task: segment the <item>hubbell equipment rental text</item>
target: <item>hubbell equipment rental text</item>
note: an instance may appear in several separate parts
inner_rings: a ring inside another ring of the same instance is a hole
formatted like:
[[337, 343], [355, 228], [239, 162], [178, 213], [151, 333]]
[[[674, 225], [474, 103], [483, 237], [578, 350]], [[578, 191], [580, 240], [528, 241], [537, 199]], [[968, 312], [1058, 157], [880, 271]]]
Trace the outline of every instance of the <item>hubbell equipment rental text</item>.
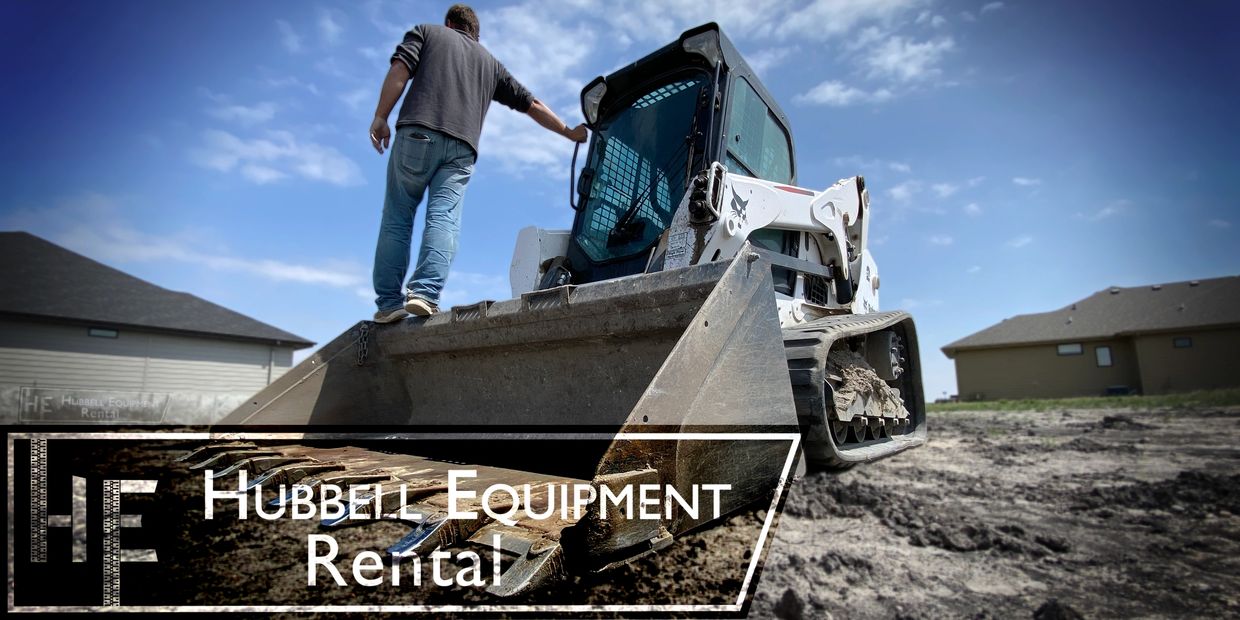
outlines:
[[[671, 485], [633, 484], [614, 489], [605, 484], [569, 483], [524, 484], [517, 488], [503, 483], [490, 485], [481, 492], [459, 488], [459, 480], [478, 477], [476, 469], [452, 469], [447, 473], [448, 519], [480, 519], [478, 510], [462, 508], [467, 505], [481, 510], [488, 518], [509, 526], [517, 525], [516, 517], [538, 521], [554, 518], [578, 520], [594, 511], [598, 519], [654, 520], [671, 519], [677, 507], [694, 520], [706, 511], [712, 520], [721, 517], [721, 494], [732, 489], [730, 484], [693, 484], [686, 495]], [[264, 507], [262, 484], [250, 487], [246, 470], [239, 470], [236, 490], [215, 489], [213, 470], [204, 473], [204, 513], [207, 520], [215, 518], [215, 502], [236, 500], [238, 520], [248, 520], [252, 498], [254, 515], [267, 521], [286, 517], [297, 520], [317, 519], [332, 522], [389, 518], [419, 522], [429, 517], [414, 510], [404, 499], [414, 494], [402, 482], [395, 490], [401, 495], [400, 509], [390, 514], [383, 512], [381, 498], [394, 490], [379, 484], [353, 485], [346, 491], [336, 484], [324, 483], [315, 488], [305, 484], [278, 485], [277, 496], [286, 499], [276, 507]], [[482, 576], [483, 559], [472, 550], [456, 553], [455, 561], [464, 565], [453, 578], [443, 576], [441, 561], [452, 558], [451, 552], [436, 550], [430, 554], [433, 580], [439, 587], [487, 585]], [[339, 545], [330, 534], [312, 534], [307, 537], [307, 585], [317, 585], [320, 567], [340, 586], [348, 585], [334, 564]], [[352, 572], [355, 583], [369, 587], [379, 586], [385, 580], [372, 575], [385, 569], [382, 557], [375, 551], [362, 551], [354, 558]], [[399, 587], [401, 563], [412, 566], [414, 586], [421, 586], [421, 559], [415, 551], [395, 555], [389, 583]], [[492, 536], [493, 585], [501, 585], [500, 535]], [[535, 509], [531, 498], [538, 487], [546, 490], [546, 505]]]

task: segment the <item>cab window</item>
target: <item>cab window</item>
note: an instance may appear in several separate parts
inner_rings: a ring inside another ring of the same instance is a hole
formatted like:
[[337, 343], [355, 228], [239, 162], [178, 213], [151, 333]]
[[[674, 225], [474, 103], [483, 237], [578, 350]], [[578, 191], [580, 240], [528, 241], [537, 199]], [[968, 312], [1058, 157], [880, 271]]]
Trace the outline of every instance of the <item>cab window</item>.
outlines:
[[728, 153], [725, 162], [734, 169], [738, 163], [742, 173], [766, 180], [781, 183], [792, 183], [791, 150], [788, 135], [750, 84], [742, 77], [735, 81], [734, 95], [728, 125]]

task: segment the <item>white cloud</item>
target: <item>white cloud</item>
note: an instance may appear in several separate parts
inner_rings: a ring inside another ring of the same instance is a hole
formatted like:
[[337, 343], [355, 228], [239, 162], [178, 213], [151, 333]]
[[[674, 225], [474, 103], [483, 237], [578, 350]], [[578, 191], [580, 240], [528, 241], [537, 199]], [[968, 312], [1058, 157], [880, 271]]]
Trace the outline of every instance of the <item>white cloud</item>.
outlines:
[[407, 17], [408, 2], [377, 0], [367, 0], [362, 6], [367, 18], [380, 34], [381, 37], [398, 42], [413, 24]]
[[319, 95], [319, 88], [313, 83], [305, 82], [294, 76], [288, 76], [280, 78], [267, 78], [265, 83], [272, 88], [302, 88], [315, 95]]
[[969, 267], [965, 272], [969, 274], [974, 274], [979, 273], [982, 269], [982, 267], [978, 265], [974, 265]]
[[998, 1], [992, 1], [994, 2], [989, 2], [983, 5], [980, 10], [980, 13], [984, 14], [989, 12], [996, 11], [1004, 7], [1004, 2]]
[[1226, 220], [1220, 219], [1212, 219], [1207, 222], [1209, 227], [1220, 229], [1227, 229], [1232, 226], [1231, 222]]
[[[793, 8], [785, 14], [767, 14], [769, 28], [779, 36], [789, 36], [822, 40], [839, 36], [847, 36], [857, 31], [860, 24], [872, 22], [890, 23], [905, 12], [923, 3], [919, 0], [813, 0], [801, 9]], [[730, 2], [720, 0], [720, 4], [732, 4], [738, 7], [748, 6], [750, 11], [761, 14], [763, 10], [762, 2]], [[695, 3], [685, 2], [691, 6]]]
[[370, 88], [359, 88], [341, 94], [339, 97], [349, 108], [355, 111], [361, 110], [373, 98], [377, 99], [377, 92]]
[[358, 52], [364, 57], [371, 60], [375, 60], [386, 59], [390, 54], [385, 54], [378, 49], [373, 47], [363, 47], [358, 49]]
[[339, 43], [343, 28], [339, 22], [339, 14], [325, 10], [321, 10], [317, 22], [321, 35], [325, 42], [332, 45]]
[[272, 281], [346, 288], [354, 288], [367, 283], [367, 269], [361, 265], [340, 261], [327, 261], [318, 265], [294, 263], [279, 260], [240, 257], [218, 248], [203, 248], [200, 231], [185, 231], [170, 235], [145, 232], [127, 223], [116, 200], [99, 194], [85, 194], [49, 207], [17, 211], [3, 218], [4, 226], [28, 231], [93, 258], [106, 261], [129, 262], [183, 262], [215, 271], [242, 273]]
[[439, 303], [440, 308], [445, 310], [453, 306], [474, 303], [486, 300], [505, 300], [511, 298], [511, 291], [507, 277], [498, 275], [458, 271], [452, 270], [448, 276]]
[[302, 47], [301, 38], [287, 21], [283, 20], [276, 20], [277, 27], [280, 32], [280, 40], [285, 49], [291, 53], [298, 53], [302, 51]]
[[934, 28], [938, 28], [946, 25], [947, 21], [945, 18], [938, 14], [934, 14], [930, 11], [926, 10], [921, 12], [918, 16], [915, 21], [916, 24], [928, 25]]
[[898, 307], [905, 310], [912, 310], [921, 307], [921, 308], [939, 306], [943, 304], [943, 300], [936, 299], [902, 298]]
[[349, 79], [354, 77], [354, 72], [334, 56], [328, 56], [323, 58], [314, 64], [315, 69], [328, 76], [340, 79]]
[[958, 185], [944, 182], [943, 183], [932, 184], [931, 189], [941, 198], [946, 198], [956, 193], [960, 189]]
[[976, 16], [972, 12], [966, 11], [961, 11], [960, 16], [963, 21], [972, 23], [977, 21]]
[[955, 42], [950, 36], [922, 42], [915, 42], [900, 36], [892, 36], [871, 50], [861, 61], [869, 68], [869, 77], [891, 79], [903, 82], [923, 80], [939, 75], [942, 71], [938, 66], [944, 55], [955, 47]]
[[246, 178], [260, 185], [266, 184], [280, 180], [286, 177], [286, 174], [276, 169], [261, 165], [251, 163], [243, 165], [240, 169], [240, 173]]
[[920, 183], [916, 181], [905, 181], [888, 189], [887, 193], [895, 202], [905, 203], [909, 202], [913, 197], [916, 192], [920, 191], [921, 187]]
[[598, 2], [581, 2], [587, 14], [606, 23], [610, 32], [626, 36], [632, 40], [661, 44], [673, 39], [683, 31], [708, 20], [718, 22], [728, 33], [744, 33], [747, 39], [806, 40], [820, 41], [855, 34], [863, 24], [873, 22], [888, 23], [909, 9], [921, 4], [921, 0], [812, 0], [802, 3], [789, 0], [749, 0], [742, 2], [727, 0], [637, 0], [626, 4], [620, 11], [614, 5]]
[[858, 155], [836, 157], [832, 159], [833, 165], [840, 167], [846, 167], [857, 173], [863, 174], [869, 171], [885, 168], [897, 172], [908, 173], [912, 170], [908, 163], [899, 161], [878, 159], [879, 158], [869, 158]]
[[1019, 186], [1036, 186], [1042, 184], [1042, 180], [1039, 178], [1019, 177], [1020, 176], [1011, 178], [1013, 183]]
[[1006, 245], [1011, 248], [1021, 248], [1026, 246], [1033, 242], [1033, 237], [1029, 235], [1021, 235], [1008, 241]]
[[978, 216], [982, 214], [983, 210], [977, 203], [969, 203], [964, 206], [963, 210], [967, 215], [974, 216]]
[[216, 118], [227, 121], [250, 125], [261, 123], [271, 120], [275, 115], [277, 108], [276, 104], [272, 102], [261, 102], [249, 106], [234, 103], [228, 95], [216, 93], [204, 87], [200, 87], [199, 92], [202, 96], [212, 101], [215, 105], [206, 109], [206, 113]]
[[251, 106], [235, 104], [226, 104], [208, 109], [207, 113], [216, 118], [227, 121], [240, 123], [246, 125], [252, 125], [261, 123], [271, 120], [275, 115], [278, 106], [271, 102], [261, 102]]
[[1084, 219], [1093, 222], [1099, 221], [1119, 214], [1125, 211], [1131, 205], [1130, 201], [1124, 200], [1118, 200], [1090, 214], [1078, 212], [1074, 215], [1078, 219]]
[[791, 47], [774, 47], [766, 48], [745, 56], [747, 62], [755, 72], [761, 76], [781, 63], [796, 51], [799, 48]]
[[953, 237], [946, 235], [936, 234], [938, 235], [932, 235], [926, 239], [930, 244], [940, 246], [948, 246], [954, 243]]
[[285, 131], [267, 131], [264, 138], [243, 139], [222, 130], [208, 130], [203, 133], [203, 145], [190, 153], [191, 159], [200, 166], [226, 173], [240, 167], [244, 177], [253, 182], [266, 183], [291, 175], [340, 186], [360, 185], [365, 182], [357, 164], [332, 147], [313, 142], [299, 141], [292, 133]]
[[[568, 162], [574, 145], [567, 140], [542, 128], [525, 115], [501, 106], [493, 106], [487, 117], [480, 140], [479, 149], [481, 156], [489, 162], [498, 162], [501, 169], [510, 174], [522, 176], [530, 172], [537, 172], [554, 179], [567, 179]], [[577, 163], [581, 165], [585, 151]]]
[[987, 178], [984, 176], [977, 176], [969, 179], [965, 182], [966, 186], [971, 188], [980, 185]]
[[798, 103], [818, 104], [838, 107], [842, 107], [860, 103], [879, 103], [889, 100], [893, 95], [888, 89], [881, 89], [871, 92], [852, 87], [836, 80], [828, 80], [821, 83], [804, 93], [795, 96], [794, 101]]
[[481, 26], [481, 41], [494, 56], [501, 61], [514, 77], [543, 102], [556, 102], [576, 99], [582, 86], [590, 76], [575, 74], [584, 69], [584, 63], [593, 49], [592, 43], [599, 35], [591, 28], [592, 20], [580, 20], [570, 23], [563, 8], [552, 3], [528, 2], [482, 12], [479, 16]]

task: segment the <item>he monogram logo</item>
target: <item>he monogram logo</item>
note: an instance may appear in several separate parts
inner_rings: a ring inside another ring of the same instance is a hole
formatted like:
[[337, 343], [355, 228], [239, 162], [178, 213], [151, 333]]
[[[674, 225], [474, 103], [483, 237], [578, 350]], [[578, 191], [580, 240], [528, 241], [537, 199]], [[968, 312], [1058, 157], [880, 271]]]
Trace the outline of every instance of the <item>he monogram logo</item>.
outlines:
[[[72, 477], [72, 513], [68, 515], [47, 515], [48, 475], [47, 439], [30, 439], [30, 561], [34, 563], [48, 563], [47, 542], [49, 528], [71, 528], [73, 537], [72, 562], [87, 562], [87, 480], [77, 476]], [[157, 480], [109, 480], [103, 480], [103, 606], [119, 606], [120, 562], [158, 562], [156, 551], [148, 549], [120, 549], [120, 528], [141, 528], [141, 515], [120, 515], [120, 499], [123, 494], [152, 493], [156, 490]]]

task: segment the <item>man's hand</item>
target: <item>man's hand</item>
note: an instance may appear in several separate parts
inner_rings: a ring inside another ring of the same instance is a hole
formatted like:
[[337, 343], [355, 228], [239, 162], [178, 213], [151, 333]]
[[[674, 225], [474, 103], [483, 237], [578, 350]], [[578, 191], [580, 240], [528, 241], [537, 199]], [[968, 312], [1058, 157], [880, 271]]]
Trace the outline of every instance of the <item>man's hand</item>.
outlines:
[[404, 90], [406, 85], [410, 78], [410, 70], [403, 60], [394, 60], [391, 64], [381, 90], [379, 101], [376, 108], [374, 119], [370, 128], [370, 137], [372, 145], [380, 155], [389, 147], [391, 134], [387, 121], [388, 117]]
[[370, 128], [370, 137], [372, 145], [381, 156], [385, 149], [389, 147], [390, 143], [390, 131], [386, 119], [376, 116], [374, 119]]
[[534, 99], [527, 113], [530, 117], [543, 127], [557, 134], [579, 143], [587, 141], [588, 135], [586, 126], [583, 124], [571, 129], [548, 107], [538, 99]]
[[587, 141], [588, 137], [588, 133], [585, 124], [579, 124], [578, 126], [569, 130], [566, 136], [571, 140], [578, 143], [583, 143]]

